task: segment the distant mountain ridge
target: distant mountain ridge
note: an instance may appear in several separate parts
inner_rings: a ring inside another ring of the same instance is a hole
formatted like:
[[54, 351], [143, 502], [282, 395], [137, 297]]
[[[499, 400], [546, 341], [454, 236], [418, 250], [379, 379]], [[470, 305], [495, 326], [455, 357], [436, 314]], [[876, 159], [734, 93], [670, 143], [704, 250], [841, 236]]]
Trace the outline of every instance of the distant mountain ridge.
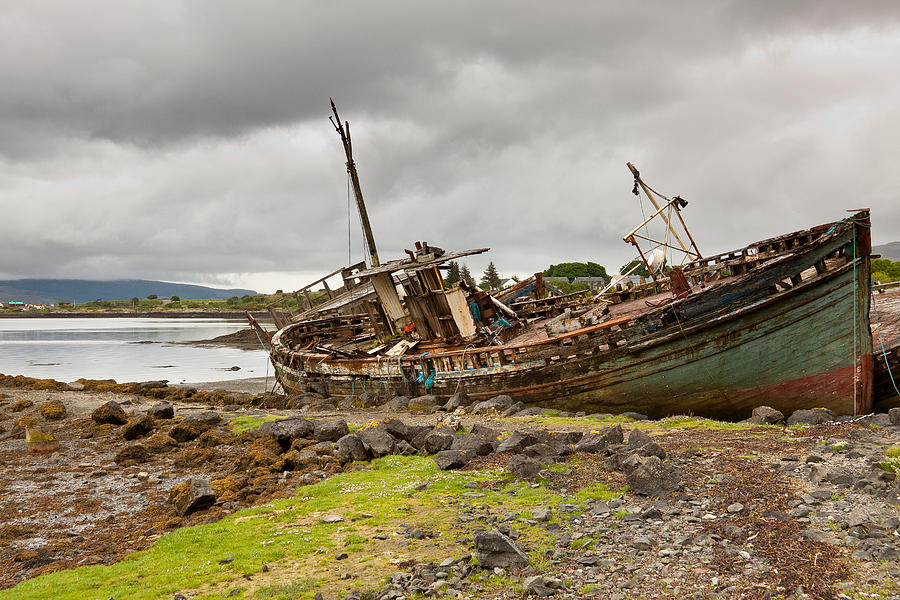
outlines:
[[233, 296], [256, 295], [256, 291], [245, 289], [220, 289], [197, 285], [172, 283], [149, 280], [120, 280], [106, 281], [67, 279], [20, 279], [16, 280], [0, 280], [0, 301], [19, 300], [32, 303], [53, 303], [66, 302], [81, 303], [99, 299], [106, 300], [129, 300], [135, 297], [143, 299], [152, 294], [162, 297], [170, 297], [176, 295], [184, 299], [225, 299]]
[[897, 241], [872, 247], [872, 253], [881, 255], [882, 258], [893, 261], [900, 261], [900, 241]]

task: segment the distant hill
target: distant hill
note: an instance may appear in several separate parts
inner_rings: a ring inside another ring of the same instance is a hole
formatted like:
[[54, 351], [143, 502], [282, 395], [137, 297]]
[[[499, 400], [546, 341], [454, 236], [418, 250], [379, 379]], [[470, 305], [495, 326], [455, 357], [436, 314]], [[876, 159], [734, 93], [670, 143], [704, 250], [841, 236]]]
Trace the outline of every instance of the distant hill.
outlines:
[[882, 258], [893, 261], [900, 261], [900, 241], [894, 241], [883, 245], [873, 246], [872, 250], [873, 254], [880, 254]]
[[225, 299], [233, 296], [256, 295], [256, 291], [245, 289], [219, 289], [196, 285], [172, 283], [148, 280], [125, 280], [103, 281], [67, 279], [21, 279], [17, 280], [0, 280], [0, 301], [18, 300], [34, 303], [57, 303], [61, 301], [80, 303], [96, 300], [131, 300], [134, 296], [142, 300], [153, 293], [161, 298], [176, 295], [184, 299]]

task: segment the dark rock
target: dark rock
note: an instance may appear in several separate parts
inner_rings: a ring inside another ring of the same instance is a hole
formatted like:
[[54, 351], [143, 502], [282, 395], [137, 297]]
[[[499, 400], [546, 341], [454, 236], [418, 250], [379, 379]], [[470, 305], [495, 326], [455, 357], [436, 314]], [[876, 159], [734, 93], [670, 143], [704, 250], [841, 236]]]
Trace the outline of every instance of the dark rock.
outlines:
[[265, 422], [261, 425], [258, 430], [259, 435], [266, 435], [273, 436], [283, 448], [288, 448], [295, 439], [310, 438], [313, 434], [315, 430], [315, 425], [312, 421], [298, 417], [283, 419]]
[[680, 470], [654, 456], [646, 457], [633, 456], [635, 460], [632, 467], [626, 469], [626, 481], [632, 493], [648, 496], [661, 497], [679, 488], [683, 474]]
[[321, 442], [325, 441], [330, 442], [336, 441], [349, 433], [349, 429], [345, 420], [341, 419], [333, 419], [335, 420], [318, 421], [314, 422], [313, 439]]
[[474, 537], [476, 556], [481, 568], [506, 568], [524, 566], [529, 565], [529, 559], [512, 540], [498, 531], [478, 532]]
[[648, 420], [648, 416], [641, 413], [633, 412], [625, 412], [620, 415], [621, 417], [630, 418], [636, 421], [643, 421]]
[[528, 433], [515, 431], [508, 437], [501, 441], [497, 448], [497, 452], [510, 452], [519, 453], [527, 447], [539, 442], [538, 439], [534, 436]]
[[140, 463], [146, 462], [150, 456], [148, 449], [144, 446], [140, 444], [137, 444], [124, 447], [118, 451], [114, 458], [114, 462], [121, 466], [128, 466]]
[[170, 492], [170, 500], [175, 506], [177, 513], [182, 516], [210, 507], [215, 502], [216, 498], [214, 490], [208, 482], [202, 479], [196, 478], [191, 478], [184, 483], [174, 486]]
[[120, 425], [124, 424], [128, 421], [128, 417], [124, 409], [116, 401], [109, 401], [94, 410], [91, 415], [92, 420], [98, 424], [109, 424]]
[[890, 423], [893, 425], [900, 425], [900, 407], [896, 407], [890, 409], [888, 413]]
[[552, 463], [554, 459], [560, 455], [560, 448], [544, 443], [536, 443], [524, 449], [523, 454], [529, 457], [536, 458], [545, 462]]
[[475, 453], [457, 450], [444, 450], [434, 454], [433, 459], [440, 469], [445, 470], [464, 467], [475, 455]]
[[[410, 426], [398, 419], [392, 417], [388, 417], [379, 421], [378, 426], [382, 428], [395, 438], [399, 440], [411, 441], [417, 431], [415, 426]], [[430, 432], [431, 428], [426, 427]]]
[[[379, 405], [379, 401], [378, 397], [374, 394], [368, 391], [364, 391], [357, 396], [356, 401], [356, 405], [362, 408], [371, 408]], [[327, 397], [327, 394], [323, 394], [323, 396]], [[309, 387], [312, 389], [312, 386]]]
[[816, 425], [833, 421], [834, 419], [833, 414], [829, 409], [821, 408], [816, 408], [812, 409], [802, 409], [793, 412], [787, 421], [787, 425], [805, 424]]
[[355, 434], [348, 434], [339, 439], [335, 444], [335, 453], [339, 458], [343, 458], [342, 462], [347, 462], [351, 460], [358, 461], [366, 460], [368, 457], [364, 444]]
[[844, 487], [851, 486], [857, 480], [854, 474], [848, 471], [837, 469], [831, 469], [826, 472], [826, 479], [832, 484]]
[[513, 405], [514, 401], [507, 395], [499, 395], [487, 400], [476, 403], [470, 407], [469, 411], [473, 414], [484, 414], [492, 412], [501, 413]]
[[655, 456], [664, 460], [666, 457], [666, 453], [658, 443], [654, 441], [652, 441], [642, 446], [637, 449], [637, 454], [644, 457], [651, 456]]
[[430, 414], [437, 411], [441, 404], [441, 403], [438, 397], [434, 395], [424, 395], [409, 399], [408, 410], [413, 413], [424, 414]]
[[464, 408], [469, 406], [473, 403], [465, 392], [457, 392], [451, 396], [447, 403], [444, 405], [444, 409], [448, 411], [452, 411], [458, 408]]
[[126, 423], [122, 431], [123, 437], [126, 440], [132, 440], [146, 435], [152, 431], [155, 426], [155, 421], [153, 417], [148, 414], [142, 416], [131, 420]]
[[528, 407], [521, 410], [513, 415], [514, 416], [522, 417], [525, 416], [537, 416], [542, 415], [549, 411], [549, 409], [538, 407]]
[[514, 455], [506, 467], [509, 472], [518, 479], [531, 480], [537, 476], [541, 469], [541, 463], [537, 460], [521, 455]]
[[198, 414], [193, 415], [189, 418], [197, 420], [201, 422], [205, 423], [210, 426], [214, 426], [222, 422], [223, 419], [221, 414], [215, 411], [203, 411]]
[[626, 442], [629, 448], [636, 449], [649, 443], [652, 442], [651, 436], [643, 430], [639, 429], [631, 429], [626, 436]]
[[769, 425], [783, 423], [784, 421], [784, 414], [776, 409], [766, 406], [757, 406], [752, 412], [750, 419], [751, 423]]
[[525, 409], [525, 405], [520, 401], [515, 403], [505, 410], [502, 414], [503, 417], [508, 417], [512, 416]]
[[167, 403], [157, 403], [150, 407], [147, 414], [156, 419], [170, 419], [174, 417], [174, 409], [172, 405]]
[[616, 425], [604, 427], [599, 430], [593, 430], [586, 434], [575, 446], [575, 452], [590, 452], [594, 453], [603, 451], [609, 446], [622, 443], [624, 439], [623, 431], [620, 425]]
[[441, 451], [450, 449], [456, 438], [456, 433], [446, 427], [436, 427], [425, 436], [423, 443], [422, 450], [430, 455]]
[[470, 452], [481, 456], [485, 456], [493, 452], [495, 439], [491, 439], [474, 431], [468, 434], [458, 435], [454, 438], [450, 449], [454, 450]]
[[388, 411], [395, 412], [404, 411], [408, 410], [409, 402], [409, 398], [404, 396], [396, 396], [390, 400], [386, 403], [385, 407]]
[[376, 457], [384, 456], [395, 453], [396, 449], [396, 439], [388, 433], [385, 429], [376, 425], [362, 428], [356, 431], [355, 434], [371, 454]]
[[523, 593], [526, 595], [532, 595], [540, 597], [545, 597], [552, 596], [556, 591], [545, 583], [545, 578], [539, 574], [535, 576], [527, 577], [523, 582]]
[[181, 443], [195, 439], [212, 427], [210, 425], [198, 419], [192, 417], [183, 420], [175, 424], [169, 431], [169, 436]]

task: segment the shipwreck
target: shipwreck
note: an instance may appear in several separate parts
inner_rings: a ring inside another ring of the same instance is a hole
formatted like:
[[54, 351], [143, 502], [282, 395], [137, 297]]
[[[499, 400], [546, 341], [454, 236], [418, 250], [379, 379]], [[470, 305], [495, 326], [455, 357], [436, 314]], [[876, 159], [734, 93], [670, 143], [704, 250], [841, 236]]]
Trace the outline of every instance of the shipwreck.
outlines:
[[[278, 331], [265, 337], [278, 380], [288, 394], [314, 391], [335, 396], [369, 392], [383, 398], [429, 394], [446, 397], [463, 390], [474, 400], [505, 393], [526, 404], [588, 413], [637, 411], [652, 417], [687, 413], [729, 419], [746, 418], [758, 404], [784, 411], [821, 406], [843, 416], [869, 413], [873, 404], [873, 341], [869, 318], [871, 291], [869, 210], [860, 208], [842, 219], [747, 245], [731, 252], [702, 257], [681, 215], [687, 203], [678, 196], [669, 198], [651, 189], [629, 162], [635, 193], [649, 198], [654, 212], [623, 239], [634, 245], [650, 277], [642, 283], [623, 278], [597, 293], [550, 294], [539, 273], [509, 289], [492, 294], [459, 282], [448, 286], [443, 273], [449, 261], [489, 251], [485, 248], [452, 252], [417, 241], [404, 258], [380, 262], [353, 158], [349, 124], [341, 121], [332, 102], [333, 123], [342, 141], [368, 252], [368, 261], [343, 267], [268, 306]], [[666, 233], [658, 238], [646, 233], [649, 222], [662, 224]], [[677, 252], [682, 256], [677, 267], [666, 257]], [[327, 282], [340, 277], [342, 284], [332, 290]]]

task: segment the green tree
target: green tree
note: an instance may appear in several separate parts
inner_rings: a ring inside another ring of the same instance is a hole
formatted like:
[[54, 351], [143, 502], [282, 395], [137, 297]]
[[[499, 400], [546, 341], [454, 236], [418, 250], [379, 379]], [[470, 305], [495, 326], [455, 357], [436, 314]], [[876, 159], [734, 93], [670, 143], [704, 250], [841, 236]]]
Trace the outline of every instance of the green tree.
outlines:
[[155, 300], [159, 297], [155, 294], [151, 294], [147, 296], [147, 299], [151, 300]]
[[895, 262], [885, 259], [875, 259], [871, 261], [871, 268], [873, 279], [885, 283], [896, 281], [900, 281], [900, 262]]
[[500, 288], [502, 282], [498, 272], [493, 262], [491, 261], [483, 274], [480, 283], [480, 288], [487, 290], [496, 290]]
[[172, 295], [171, 297], [171, 301], [176, 302], [180, 301], [180, 297], [176, 295]]
[[460, 281], [461, 275], [459, 264], [455, 261], [451, 261], [448, 263], [449, 269], [447, 274], [444, 278], [444, 283], [450, 286]]
[[570, 283], [573, 282], [575, 277], [600, 277], [609, 278], [605, 268], [597, 263], [588, 261], [590, 262], [569, 262], [552, 265], [542, 273], [544, 276], [555, 277], [567, 277]]
[[139, 300], [137, 297], [133, 297], [131, 300], [133, 310], [134, 309], [135, 309]]
[[477, 286], [474, 278], [466, 265], [462, 265], [460, 273], [460, 280], [466, 283], [468, 286], [473, 288]]
[[629, 270], [636, 266], [638, 267], [630, 273], [630, 275], [635, 275], [643, 277], [650, 277], [650, 274], [642, 260], [636, 259], [622, 266], [619, 272], [624, 275], [629, 272]]

